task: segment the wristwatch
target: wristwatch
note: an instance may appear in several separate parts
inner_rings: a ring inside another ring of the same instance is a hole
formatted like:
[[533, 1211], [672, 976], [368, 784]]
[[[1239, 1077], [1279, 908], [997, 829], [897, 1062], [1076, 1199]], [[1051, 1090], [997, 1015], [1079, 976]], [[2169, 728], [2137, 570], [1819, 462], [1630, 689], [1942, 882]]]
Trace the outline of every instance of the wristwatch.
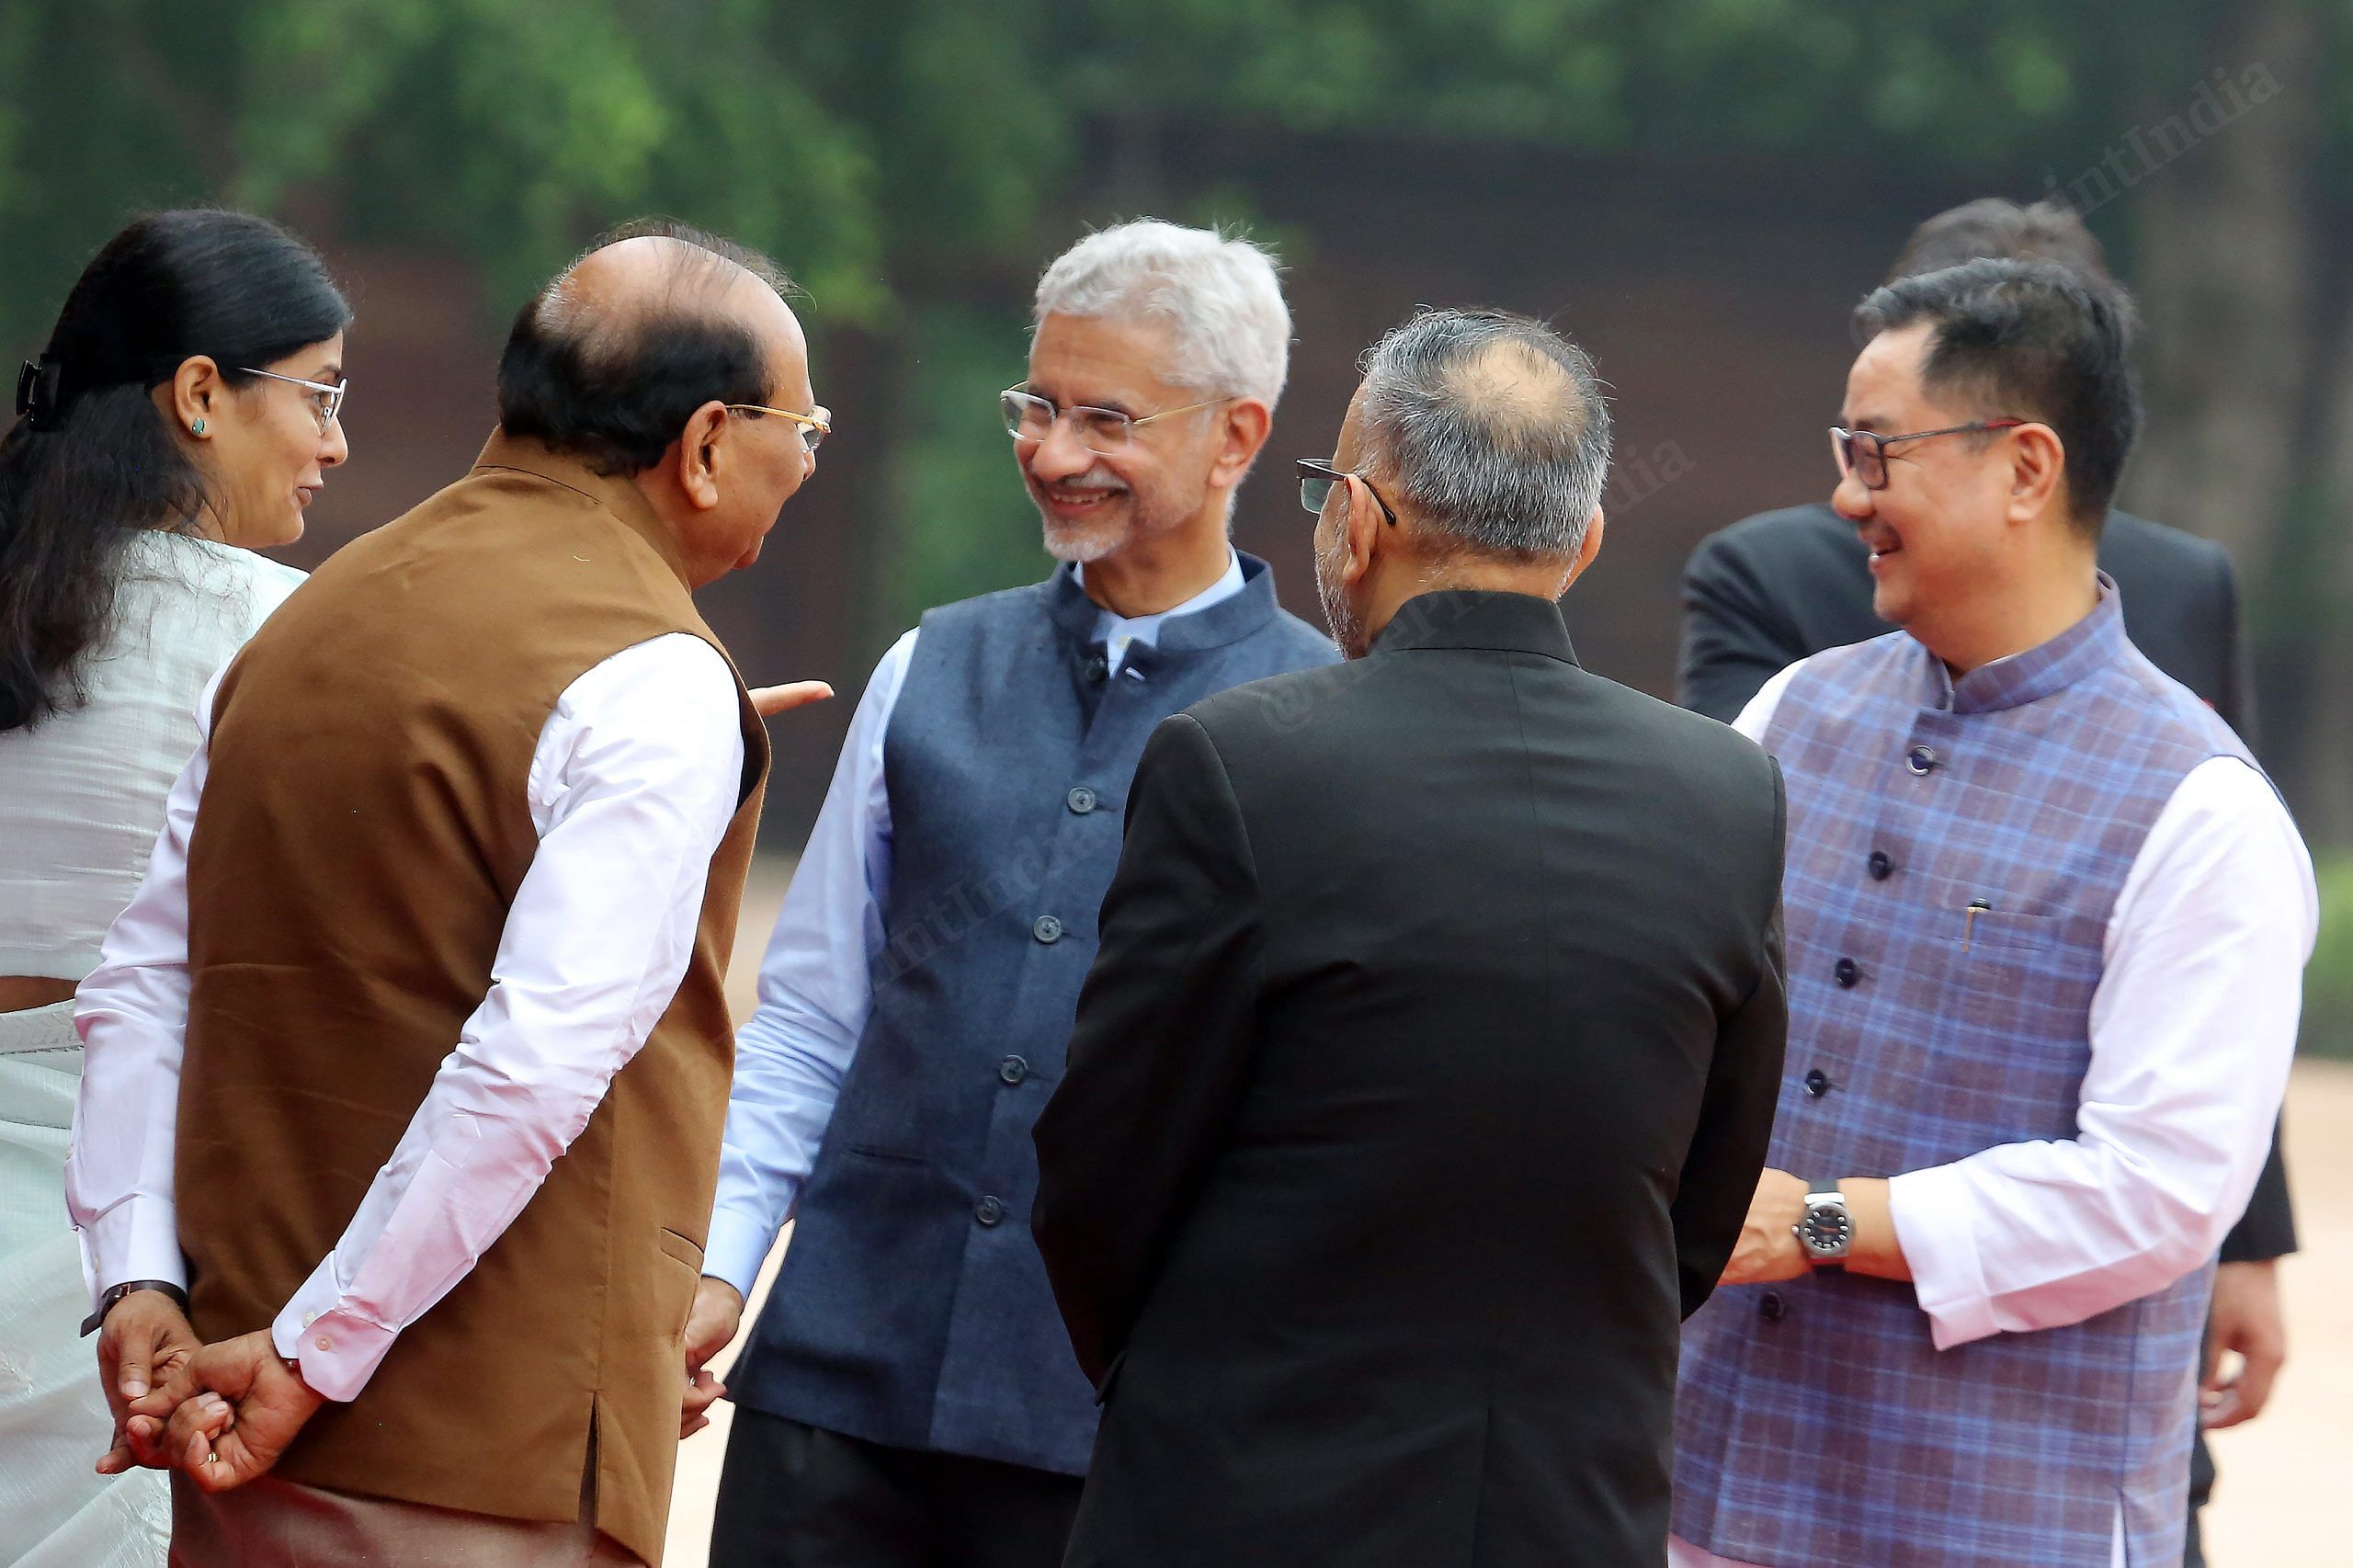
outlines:
[[1835, 1181], [1817, 1181], [1811, 1184], [1802, 1219], [1792, 1228], [1810, 1262], [1817, 1266], [1841, 1264], [1849, 1255], [1854, 1233], [1854, 1221], [1844, 1197]]
[[175, 1301], [184, 1315], [188, 1308], [188, 1298], [181, 1287], [164, 1280], [144, 1279], [120, 1282], [104, 1292], [96, 1310], [82, 1324], [80, 1334], [85, 1337], [98, 1330], [109, 1312], [126, 1296], [142, 1290], [155, 1290], [165, 1294]]

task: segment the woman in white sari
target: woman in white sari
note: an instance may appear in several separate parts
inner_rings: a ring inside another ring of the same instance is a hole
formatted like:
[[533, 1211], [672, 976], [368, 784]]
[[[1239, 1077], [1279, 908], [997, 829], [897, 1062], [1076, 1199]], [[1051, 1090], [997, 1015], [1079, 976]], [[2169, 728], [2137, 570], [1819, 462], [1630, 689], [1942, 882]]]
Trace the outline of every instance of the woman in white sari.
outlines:
[[153, 1568], [165, 1561], [170, 1506], [156, 1458], [162, 1385], [174, 1362], [193, 1348], [175, 1267], [99, 1304], [97, 1339], [82, 1337], [93, 1307], [62, 1186], [82, 1050], [73, 1024], [74, 985], [95, 966], [108, 925], [138, 888], [174, 779], [197, 745], [196, 706], [206, 684], [301, 577], [250, 552], [299, 538], [304, 509], [347, 451], [339, 422], [347, 305], [313, 250], [266, 221], [224, 211], [178, 211], [142, 217], [107, 244], [71, 292], [45, 352], [18, 377], [16, 423], [0, 440], [0, 1562], [20, 1568]]

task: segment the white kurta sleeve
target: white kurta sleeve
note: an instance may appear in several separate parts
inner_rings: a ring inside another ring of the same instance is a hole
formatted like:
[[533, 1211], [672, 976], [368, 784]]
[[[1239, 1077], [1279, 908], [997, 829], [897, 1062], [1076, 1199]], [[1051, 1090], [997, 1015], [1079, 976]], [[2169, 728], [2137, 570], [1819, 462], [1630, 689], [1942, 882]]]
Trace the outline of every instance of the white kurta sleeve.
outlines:
[[528, 790], [540, 844], [510, 906], [485, 998], [464, 1026], [408, 1128], [337, 1243], [272, 1324], [278, 1351], [300, 1360], [306, 1382], [332, 1400], [355, 1398], [400, 1333], [453, 1289], [522, 1210], [668, 1006], [691, 959], [710, 860], [738, 806], [745, 752], [735, 680], [719, 653], [699, 637], [672, 633], [623, 651], [582, 676], [562, 696], [536, 746]]
[[141, 1278], [186, 1285], [185, 1265], [178, 1243], [174, 1183], [178, 1083], [189, 1009], [188, 851], [208, 770], [211, 716], [223, 668], [206, 686], [196, 714], [200, 742], [166, 796], [165, 823], [137, 894], [108, 929], [98, 965], [78, 986], [74, 1017], [85, 1051], [65, 1175], [67, 1207], [81, 1241], [85, 1278], [95, 1300], [112, 1285]]
[[2204, 762], [2186, 776], [2149, 832], [2112, 913], [2089, 1021], [2090, 1049], [2075, 1139], [2002, 1145], [1947, 1165], [1895, 1176], [1890, 1188], [1893, 1220], [1938, 1347], [2076, 1323], [2166, 1287], [2211, 1257], [2243, 1210], [2264, 1163], [2294, 1048], [2302, 971], [2316, 937], [2317, 898], [2311, 861], [2285, 807], [2256, 770], [2227, 756]]

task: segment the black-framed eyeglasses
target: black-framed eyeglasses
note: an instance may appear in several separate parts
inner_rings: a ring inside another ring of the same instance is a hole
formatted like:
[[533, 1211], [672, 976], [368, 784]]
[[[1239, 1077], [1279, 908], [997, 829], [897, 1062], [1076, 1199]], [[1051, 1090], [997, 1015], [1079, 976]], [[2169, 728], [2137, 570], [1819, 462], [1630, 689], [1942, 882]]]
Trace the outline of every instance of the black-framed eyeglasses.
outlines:
[[1390, 524], [1395, 525], [1399, 519], [1393, 510], [1374, 486], [1360, 474], [1349, 474], [1337, 470], [1330, 462], [1315, 459], [1298, 459], [1296, 464], [1300, 478], [1300, 495], [1302, 507], [1310, 513], [1320, 517], [1334, 484], [1347, 477], [1358, 478], [1373, 496]]
[[1835, 426], [1830, 428], [1834, 455], [1842, 477], [1851, 474], [1872, 491], [1887, 488], [1886, 448], [1893, 444], [1959, 433], [1980, 433], [2021, 426], [2031, 422], [2022, 418], [2006, 417], [1924, 431], [1887, 435], [1868, 431], [1852, 431]]
[[1100, 456], [1119, 456], [1131, 447], [1134, 430], [1158, 420], [1232, 401], [1228, 398], [1213, 398], [1136, 416], [1118, 410], [1080, 403], [1063, 407], [1022, 388], [1011, 388], [999, 392], [1001, 414], [1007, 433], [1017, 442], [1042, 443], [1061, 419], [1071, 420], [1085, 449]]

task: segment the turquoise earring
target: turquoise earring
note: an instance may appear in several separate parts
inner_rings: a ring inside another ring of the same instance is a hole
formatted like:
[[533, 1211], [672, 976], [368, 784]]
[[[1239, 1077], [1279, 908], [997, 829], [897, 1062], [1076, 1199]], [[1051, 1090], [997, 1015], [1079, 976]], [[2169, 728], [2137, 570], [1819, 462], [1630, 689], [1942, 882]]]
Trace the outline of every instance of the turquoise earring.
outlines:
[[196, 436], [200, 437], [204, 434], [206, 427], [206, 423], [201, 417], [193, 422], [191, 428], [191, 433]]

